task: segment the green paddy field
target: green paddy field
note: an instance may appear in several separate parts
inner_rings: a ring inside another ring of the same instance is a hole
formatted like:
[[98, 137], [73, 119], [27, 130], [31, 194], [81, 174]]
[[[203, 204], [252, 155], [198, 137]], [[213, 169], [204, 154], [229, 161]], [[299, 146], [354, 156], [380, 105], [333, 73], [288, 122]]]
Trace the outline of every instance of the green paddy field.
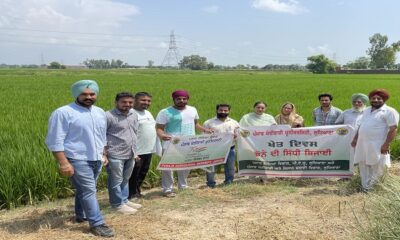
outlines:
[[[320, 75], [300, 73], [245, 71], [215, 71], [121, 70], [32, 70], [20, 69], [16, 70], [0, 69], [0, 208], [12, 208], [19, 205], [34, 203], [41, 200], [50, 200], [67, 196], [72, 193], [69, 181], [58, 174], [56, 164], [44, 143], [47, 130], [47, 121], [52, 111], [73, 101], [70, 91], [71, 84], [80, 79], [94, 79], [100, 84], [100, 90], [97, 105], [108, 111], [113, 107], [115, 94], [120, 91], [147, 91], [153, 95], [153, 104], [149, 110], [156, 116], [158, 111], [172, 103], [170, 93], [177, 89], [186, 89], [191, 94], [189, 103], [198, 109], [201, 122], [214, 116], [216, 103], [228, 103], [232, 105], [231, 117], [238, 120], [246, 113], [252, 111], [253, 102], [261, 100], [268, 103], [268, 113], [276, 115], [284, 102], [289, 101], [296, 105], [297, 112], [305, 118], [307, 126], [311, 125], [311, 110], [319, 105], [317, 97], [319, 93], [328, 92], [334, 95], [333, 105], [344, 110], [351, 107], [350, 95], [357, 92], [367, 93], [376, 88], [384, 88], [390, 91], [391, 97], [387, 104], [400, 111], [400, 75], [344, 75], [340, 74]], [[159, 175], [155, 168], [157, 161], [153, 161], [153, 166], [148, 178], [148, 185], [158, 184]], [[397, 159], [400, 155], [400, 144], [394, 141], [391, 154]], [[100, 180], [100, 185], [104, 186], [105, 180], [104, 174]]]

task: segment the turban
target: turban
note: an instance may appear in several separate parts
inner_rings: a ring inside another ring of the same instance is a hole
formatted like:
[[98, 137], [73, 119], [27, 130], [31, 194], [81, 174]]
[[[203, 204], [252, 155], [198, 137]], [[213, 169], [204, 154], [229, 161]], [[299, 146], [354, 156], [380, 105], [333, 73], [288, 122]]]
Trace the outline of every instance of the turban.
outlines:
[[388, 91], [384, 89], [376, 89], [372, 91], [371, 91], [368, 96], [370, 98], [375, 95], [377, 95], [381, 97], [384, 101], [385, 103], [389, 98], [390, 96]]
[[80, 80], [72, 85], [71, 88], [72, 94], [74, 98], [76, 98], [87, 88], [91, 89], [97, 96], [99, 92], [99, 87], [97, 83], [93, 80]]
[[189, 99], [189, 93], [187, 91], [183, 90], [177, 90], [172, 93], [172, 98], [175, 99], [179, 97], [187, 97], [185, 98]]
[[366, 94], [360, 93], [356, 93], [351, 96], [352, 101], [359, 100], [360, 100], [365, 104], [367, 104], [369, 99], [368, 96], [364, 95]]

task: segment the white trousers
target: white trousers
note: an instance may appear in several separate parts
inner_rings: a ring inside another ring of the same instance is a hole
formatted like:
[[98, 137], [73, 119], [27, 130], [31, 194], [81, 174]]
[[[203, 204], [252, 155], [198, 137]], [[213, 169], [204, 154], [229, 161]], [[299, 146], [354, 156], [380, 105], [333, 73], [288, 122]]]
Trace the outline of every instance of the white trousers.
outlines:
[[386, 165], [384, 161], [380, 161], [380, 162], [374, 165], [368, 165], [364, 162], [359, 162], [359, 167], [362, 187], [367, 190], [370, 190], [373, 186], [375, 184], [379, 181], [379, 178], [383, 175], [385, 171]]
[[[162, 184], [163, 192], [165, 193], [172, 192], [173, 190], [174, 179], [173, 176], [173, 171], [171, 170], [162, 170]], [[178, 180], [178, 188], [180, 189], [184, 189], [188, 187], [187, 182], [187, 178], [190, 172], [190, 170], [177, 170]]]

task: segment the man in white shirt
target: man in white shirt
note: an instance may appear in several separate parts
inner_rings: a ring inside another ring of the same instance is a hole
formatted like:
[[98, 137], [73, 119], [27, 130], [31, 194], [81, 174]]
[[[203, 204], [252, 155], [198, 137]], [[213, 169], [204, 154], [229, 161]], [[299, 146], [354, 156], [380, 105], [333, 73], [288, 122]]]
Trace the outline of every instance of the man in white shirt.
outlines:
[[[211, 129], [215, 133], [230, 133], [235, 134], [235, 129], [239, 128], [240, 126], [238, 122], [228, 117], [230, 112], [231, 106], [228, 104], [216, 104], [216, 117], [212, 118], [208, 120], [204, 123], [204, 127]], [[225, 164], [224, 165], [225, 180], [224, 183], [226, 184], [230, 184], [234, 181], [235, 167], [235, 147], [233, 142]], [[216, 184], [215, 177], [215, 168], [213, 165], [210, 172], [207, 172], [207, 187], [214, 188]]]
[[368, 102], [368, 98], [369, 97], [364, 94], [360, 93], [357, 93], [352, 95], [351, 100], [352, 98], [352, 108], [346, 110], [342, 112], [335, 122], [335, 124], [343, 124], [352, 126], [355, 129], [359, 128], [358, 127], [364, 111]]
[[389, 146], [396, 136], [399, 119], [399, 113], [394, 109], [386, 105], [385, 103], [389, 98], [389, 93], [383, 89], [377, 89], [369, 92], [370, 107], [366, 108], [363, 114], [359, 128], [351, 144], [355, 149], [354, 163], [359, 163], [361, 182], [364, 191], [369, 191], [384, 173], [386, 166], [390, 167], [390, 161]]
[[[189, 95], [187, 91], [183, 90], [175, 90], [172, 94], [174, 105], [161, 110], [156, 117], [156, 131], [160, 139], [164, 141], [163, 148], [165, 150], [173, 136], [182, 136], [195, 135], [195, 128], [202, 132], [211, 133], [212, 131], [201, 126], [198, 121], [199, 117], [196, 108], [188, 105]], [[162, 185], [164, 196], [169, 197], [173, 197], [176, 195], [173, 191], [173, 174], [172, 170], [162, 170]], [[184, 189], [188, 187], [187, 180], [190, 170], [177, 170], [178, 180], [178, 189]]]
[[136, 146], [139, 159], [135, 164], [132, 174], [129, 180], [129, 199], [142, 197], [141, 190], [141, 186], [146, 176], [150, 166], [152, 155], [156, 150], [156, 140], [157, 136], [155, 127], [156, 123], [154, 119], [152, 114], [147, 110], [151, 104], [152, 100], [152, 96], [146, 92], [137, 92], [134, 97], [134, 111], [137, 115], [138, 124], [137, 137], [137, 142]]

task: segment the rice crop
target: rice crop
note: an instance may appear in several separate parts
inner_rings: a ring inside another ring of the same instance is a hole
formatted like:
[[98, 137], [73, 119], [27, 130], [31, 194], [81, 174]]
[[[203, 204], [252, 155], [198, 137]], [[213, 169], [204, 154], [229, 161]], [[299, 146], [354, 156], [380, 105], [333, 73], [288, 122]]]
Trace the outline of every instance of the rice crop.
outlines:
[[[113, 108], [116, 93], [122, 91], [147, 91], [153, 95], [153, 103], [149, 110], [156, 116], [161, 109], [171, 105], [171, 92], [177, 89], [187, 89], [190, 94], [189, 104], [198, 108], [201, 123], [214, 116], [216, 103], [228, 103], [232, 105], [231, 117], [238, 120], [245, 114], [251, 111], [254, 102], [261, 100], [268, 104], [267, 112], [275, 116], [284, 102], [289, 101], [295, 103], [298, 113], [304, 117], [307, 126], [312, 125], [311, 110], [319, 105], [317, 97], [319, 93], [328, 92], [334, 95], [333, 105], [342, 109], [351, 108], [351, 94], [358, 92], [367, 93], [375, 88], [384, 88], [389, 90], [392, 96], [386, 104], [400, 110], [400, 75], [317, 75], [306, 73], [282, 73], [255, 71], [214, 71], [134, 70], [64, 70], [0, 69], [0, 112], [1, 116], [0, 125], [0, 208], [11, 208], [25, 204], [33, 204], [38, 201], [55, 199], [72, 194], [71, 186], [68, 179], [59, 175], [57, 165], [44, 143], [48, 119], [52, 111], [73, 101], [69, 87], [76, 81], [82, 79], [94, 79], [99, 83], [100, 91], [96, 105], [106, 110]], [[158, 158], [154, 158], [147, 180], [147, 186], [153, 186], [159, 183], [160, 174], [156, 169]], [[391, 147], [396, 159], [400, 154], [400, 145], [395, 142]], [[99, 180], [99, 186], [106, 186], [104, 173]]]

